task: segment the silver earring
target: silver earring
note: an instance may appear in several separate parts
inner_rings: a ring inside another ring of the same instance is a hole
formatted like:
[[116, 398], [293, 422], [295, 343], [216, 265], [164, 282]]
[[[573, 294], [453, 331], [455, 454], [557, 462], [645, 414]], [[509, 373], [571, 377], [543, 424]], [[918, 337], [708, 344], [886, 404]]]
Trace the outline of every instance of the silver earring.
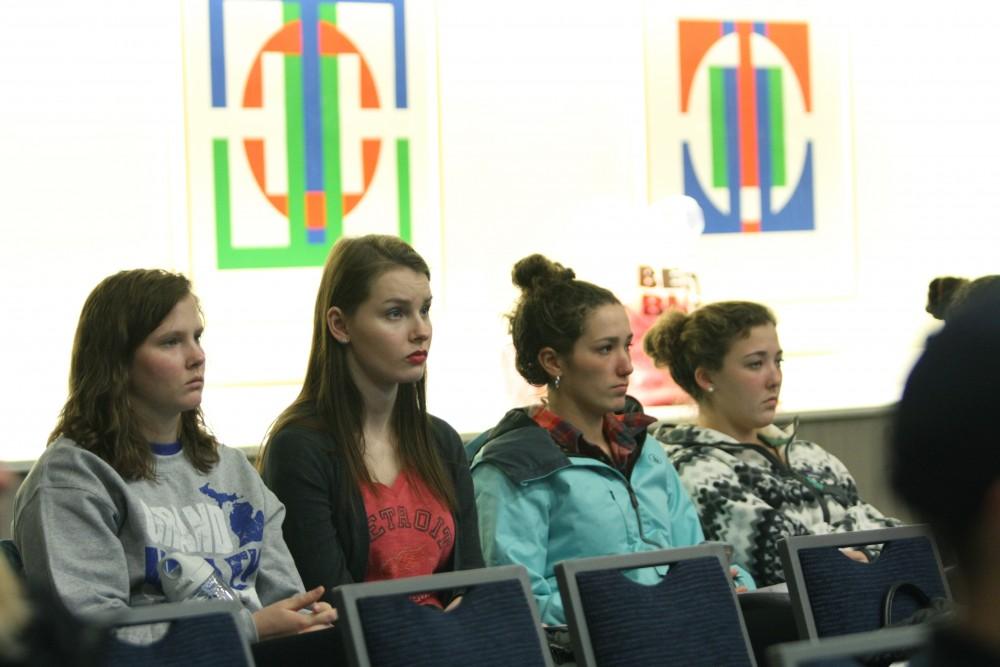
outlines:
[[708, 393], [712, 393], [716, 390], [715, 389], [714, 385], [709, 385], [707, 388]]
[[557, 391], [559, 389], [561, 380], [561, 375], [557, 375], [554, 379], [553, 382], [554, 387]]

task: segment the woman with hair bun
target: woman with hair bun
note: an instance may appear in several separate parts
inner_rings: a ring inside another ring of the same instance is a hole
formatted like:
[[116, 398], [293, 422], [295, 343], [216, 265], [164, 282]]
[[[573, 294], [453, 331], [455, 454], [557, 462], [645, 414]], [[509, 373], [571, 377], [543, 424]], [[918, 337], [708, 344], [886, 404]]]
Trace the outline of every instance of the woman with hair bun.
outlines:
[[[644, 337], [644, 350], [660, 366], [667, 366], [674, 380], [697, 401], [699, 412], [695, 425], [656, 424], [650, 431], [664, 445], [685, 486], [698, 507], [706, 537], [734, 545], [734, 561], [747, 569], [761, 586], [784, 581], [776, 541], [787, 536], [852, 531], [894, 526], [900, 524], [860, 499], [854, 478], [840, 461], [817, 444], [797, 438], [794, 425], [788, 433], [773, 424], [782, 382], [782, 353], [777, 334], [775, 317], [767, 307], [753, 302], [731, 301], [706, 305], [692, 313], [670, 312], [663, 315]], [[868, 560], [863, 551], [845, 550], [846, 555], [857, 560]]]
[[[495, 427], [469, 445], [476, 453], [472, 464], [484, 557], [488, 565], [518, 564], [527, 568], [544, 623], [563, 624], [566, 619], [554, 572], [554, 564], [565, 559], [636, 552], [694, 545], [704, 540], [697, 512], [661, 448], [646, 445], [646, 427], [653, 422], [627, 394], [632, 365], [630, 355], [632, 336], [625, 308], [610, 291], [575, 278], [574, 272], [536, 253], [519, 261], [513, 269], [513, 282], [523, 292], [509, 319], [519, 373], [533, 386], [547, 386], [547, 397], [542, 404], [510, 410]], [[641, 581], [652, 577], [648, 569], [633, 574]], [[754, 585], [740, 571], [740, 585]]]

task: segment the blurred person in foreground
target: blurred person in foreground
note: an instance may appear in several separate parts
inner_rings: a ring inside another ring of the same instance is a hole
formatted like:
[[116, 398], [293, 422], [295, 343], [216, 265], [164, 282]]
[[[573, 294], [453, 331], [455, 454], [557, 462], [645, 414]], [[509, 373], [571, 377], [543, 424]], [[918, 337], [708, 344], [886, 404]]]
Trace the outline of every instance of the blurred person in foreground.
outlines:
[[928, 653], [917, 659], [920, 665], [1000, 665], [1000, 455], [995, 418], [1000, 392], [1000, 283], [987, 285], [949, 309], [945, 327], [929, 339], [925, 350], [910, 374], [898, 409], [891, 451], [892, 481], [896, 491], [932, 528], [943, 549], [953, 553], [958, 563], [958, 587], [965, 601], [952, 624], [935, 632]]
[[[64, 609], [58, 600], [42, 591], [27, 588], [10, 560], [4, 553], [0, 558], [0, 667], [29, 666], [88, 667], [98, 664], [104, 643], [104, 631], [81, 624]], [[14, 484], [14, 474], [0, 464], [0, 497], [10, 491]]]

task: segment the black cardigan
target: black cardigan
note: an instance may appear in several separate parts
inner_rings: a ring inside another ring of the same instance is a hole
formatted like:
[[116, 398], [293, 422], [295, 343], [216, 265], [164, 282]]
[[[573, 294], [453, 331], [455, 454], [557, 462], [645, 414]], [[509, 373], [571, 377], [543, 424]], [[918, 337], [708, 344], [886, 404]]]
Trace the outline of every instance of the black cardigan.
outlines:
[[[368, 526], [360, 489], [347, 476], [336, 455], [336, 444], [328, 433], [293, 425], [276, 434], [266, 449], [263, 470], [264, 481], [286, 507], [283, 534], [307, 590], [319, 585], [326, 587], [323, 599], [333, 603], [332, 590], [338, 585], [363, 581], [367, 567], [369, 544]], [[455, 544], [447, 571], [483, 567], [474, 494], [468, 463], [460, 437], [450, 424], [431, 416], [431, 435], [454, 485], [458, 506], [453, 515], [455, 523]], [[353, 508], [341, 507], [338, 490], [340, 484], [352, 484]]]

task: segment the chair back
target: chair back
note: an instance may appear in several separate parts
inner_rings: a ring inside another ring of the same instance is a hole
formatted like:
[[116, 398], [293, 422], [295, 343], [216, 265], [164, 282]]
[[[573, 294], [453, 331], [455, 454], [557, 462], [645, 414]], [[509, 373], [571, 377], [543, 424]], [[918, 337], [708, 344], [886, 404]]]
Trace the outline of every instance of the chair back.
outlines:
[[[889, 589], [900, 583], [914, 584], [930, 597], [951, 599], [951, 595], [936, 546], [925, 526], [904, 526], [870, 531], [790, 537], [779, 541], [779, 549], [800, 637], [813, 639], [875, 630], [882, 627], [882, 608]], [[841, 548], [880, 545], [884, 545], [872, 563], [860, 563], [839, 552]], [[913, 614], [919, 607], [918, 600], [900, 594], [893, 606], [892, 622], [896, 622]]]
[[9, 539], [2, 539], [0, 542], [0, 550], [13, 571], [20, 576], [23, 576], [23, 563], [18, 549], [13, 541]]
[[104, 665], [111, 667], [148, 667], [152, 665], [167, 667], [253, 667], [254, 663], [247, 638], [241, 633], [239, 620], [240, 604], [235, 602], [194, 600], [185, 602], [156, 604], [93, 616], [91, 620], [116, 630], [131, 626], [170, 623], [163, 636], [148, 644], [135, 644], [116, 638], [112, 631], [105, 653]]
[[918, 651], [928, 643], [929, 631], [925, 626], [908, 626], [816, 640], [809, 640], [774, 645], [769, 650], [769, 663], [774, 667], [856, 667], [877, 664], [890, 664], [898, 659]]
[[[756, 665], [728, 570], [729, 566], [723, 545], [709, 543], [695, 547], [565, 561], [556, 564], [555, 569], [573, 641], [576, 660], [581, 667], [612, 667], [642, 664], [713, 665]], [[621, 571], [658, 565], [669, 565], [669, 570], [659, 583], [649, 586], [629, 580]]]
[[[525, 569], [520, 566], [504, 566], [340, 586], [334, 590], [347, 655], [353, 667], [431, 667], [474, 664], [483, 667], [552, 667], [551, 659]], [[461, 604], [447, 612], [413, 602], [410, 597], [420, 593], [463, 590]]]

